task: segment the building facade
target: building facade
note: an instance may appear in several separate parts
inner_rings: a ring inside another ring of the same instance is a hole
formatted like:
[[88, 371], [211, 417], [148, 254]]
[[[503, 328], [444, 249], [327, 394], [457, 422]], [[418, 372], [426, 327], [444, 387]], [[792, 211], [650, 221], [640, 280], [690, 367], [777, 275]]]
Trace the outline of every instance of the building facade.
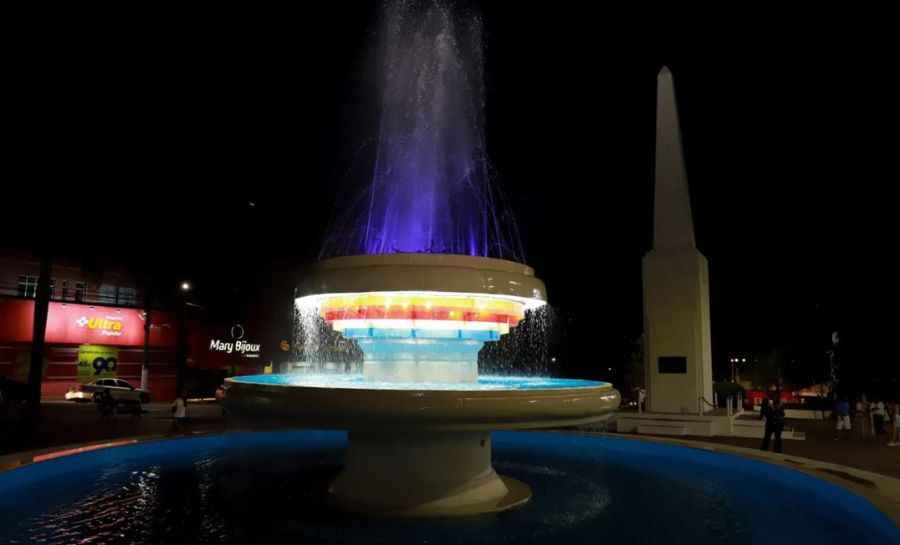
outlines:
[[[141, 384], [143, 366], [145, 359], [146, 316], [142, 292], [126, 271], [104, 266], [102, 273], [92, 272], [77, 264], [55, 261], [52, 270], [52, 289], [47, 321], [41, 391], [44, 399], [61, 399], [70, 388], [97, 378], [116, 377], [126, 380], [136, 387]], [[182, 299], [162, 308], [154, 301], [146, 350], [149, 357], [148, 387], [155, 401], [174, 400], [177, 384], [177, 358], [179, 342], [184, 342], [186, 356], [184, 384], [190, 395], [208, 395], [227, 376], [264, 372], [269, 354], [254, 335], [254, 328], [248, 324], [211, 318], [195, 305], [189, 308]], [[0, 256], [0, 376], [21, 383], [27, 382], [30, 365], [39, 262], [27, 255], [7, 252]]]

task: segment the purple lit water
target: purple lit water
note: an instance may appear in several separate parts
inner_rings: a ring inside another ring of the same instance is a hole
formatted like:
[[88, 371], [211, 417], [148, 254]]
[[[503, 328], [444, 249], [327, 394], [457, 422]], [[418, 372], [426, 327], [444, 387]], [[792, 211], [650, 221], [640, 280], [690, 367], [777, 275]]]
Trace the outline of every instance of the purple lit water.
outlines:
[[380, 119], [373, 164], [363, 196], [349, 192], [338, 206], [343, 214], [333, 223], [320, 256], [397, 253], [445, 253], [496, 257], [522, 261], [523, 254], [513, 216], [504, 206], [497, 187], [492, 183], [484, 133], [484, 89], [481, 18], [439, 1], [398, 1], [387, 4], [382, 18], [377, 72], [380, 76]]

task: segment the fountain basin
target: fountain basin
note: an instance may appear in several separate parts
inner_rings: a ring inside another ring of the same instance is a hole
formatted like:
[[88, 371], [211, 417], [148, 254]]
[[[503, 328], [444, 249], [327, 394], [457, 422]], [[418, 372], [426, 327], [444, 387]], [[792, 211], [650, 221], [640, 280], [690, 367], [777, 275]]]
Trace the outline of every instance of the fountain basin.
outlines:
[[343, 509], [361, 513], [396, 516], [457, 516], [503, 511], [527, 502], [532, 493], [526, 484], [497, 474], [491, 464], [491, 430], [542, 428], [583, 424], [603, 420], [620, 405], [619, 393], [608, 383], [579, 380], [520, 377], [480, 377], [476, 383], [419, 383], [371, 382], [360, 376], [320, 375], [260, 375], [228, 378], [225, 405], [229, 414], [244, 418], [287, 421], [302, 427], [347, 429], [350, 433], [344, 468], [328, 490], [335, 504]]
[[227, 378], [226, 405], [230, 413], [249, 417], [286, 418], [306, 427], [357, 430], [382, 430], [393, 427], [424, 431], [483, 431], [499, 429], [527, 429], [579, 425], [603, 420], [619, 406], [620, 395], [609, 383], [583, 380], [528, 377], [505, 377], [483, 376], [473, 383], [407, 382], [374, 382], [357, 375], [298, 375], [258, 375]]

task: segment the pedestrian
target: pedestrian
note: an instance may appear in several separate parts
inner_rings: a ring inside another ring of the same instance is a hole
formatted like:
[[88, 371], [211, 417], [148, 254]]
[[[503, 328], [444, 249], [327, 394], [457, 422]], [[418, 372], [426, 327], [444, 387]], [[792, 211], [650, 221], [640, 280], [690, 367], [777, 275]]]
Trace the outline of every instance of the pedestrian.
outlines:
[[760, 420], [766, 420], [766, 419], [771, 408], [770, 400], [768, 396], [762, 398], [760, 409]]
[[759, 419], [764, 421], [764, 437], [761, 448], [763, 450], [768, 450], [768, 444], [772, 433], [771, 426], [771, 420], [770, 416], [771, 412], [771, 405], [769, 397], [767, 396], [762, 399], [760, 410], [760, 414]]
[[889, 438], [888, 446], [896, 446], [900, 445], [900, 405], [897, 401], [893, 401], [890, 406], [889, 419], [891, 423], [890, 427], [891, 431]]
[[874, 430], [876, 439], [880, 439], [885, 432], [885, 425], [887, 418], [887, 414], [884, 403], [881, 401], [876, 399], [872, 405], [872, 413]]
[[842, 397], [835, 403], [836, 426], [835, 440], [839, 440], [842, 430], [846, 431], [845, 436], [849, 436], [851, 429], [851, 424], [849, 412], [850, 411], [849, 404], [846, 398]]
[[864, 394], [863, 396], [863, 401], [865, 409], [866, 431], [866, 437], [870, 437], [874, 436], [873, 411], [874, 407], [874, 403], [868, 400]]
[[877, 398], [872, 401], [872, 425], [875, 432], [875, 438], [880, 440], [882, 435], [884, 435], [884, 428], [885, 420], [887, 420], [887, 412], [885, 409], [884, 402]]
[[111, 417], [115, 414], [116, 402], [109, 391], [105, 389], [97, 393], [96, 397], [99, 411], [101, 418]]
[[860, 399], [858, 399], [855, 405], [855, 414], [854, 412], [855, 427], [861, 439], [867, 435], [868, 411], [868, 405], [864, 394]]
[[178, 395], [171, 405], [171, 410], [173, 417], [173, 429], [178, 430], [182, 429], [183, 425], [187, 418], [186, 411], [186, 397], [184, 393]]
[[779, 396], [767, 411], [765, 433], [761, 449], [767, 451], [770, 439], [774, 435], [774, 452], [778, 453], [782, 453], [782, 436], [785, 420], [785, 412], [783, 402]]

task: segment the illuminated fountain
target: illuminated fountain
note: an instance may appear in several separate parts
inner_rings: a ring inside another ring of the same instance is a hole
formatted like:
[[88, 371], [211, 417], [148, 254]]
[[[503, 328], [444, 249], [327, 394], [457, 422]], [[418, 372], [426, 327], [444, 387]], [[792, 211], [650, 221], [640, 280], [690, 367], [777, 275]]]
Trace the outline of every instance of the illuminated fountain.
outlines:
[[273, 375], [230, 379], [226, 401], [232, 414], [247, 417], [287, 419], [301, 426], [350, 430], [344, 470], [330, 486], [331, 497], [343, 508], [363, 512], [413, 516], [470, 514], [505, 510], [530, 498], [529, 486], [497, 475], [491, 464], [491, 430], [540, 428], [582, 424], [605, 418], [619, 405], [619, 393], [606, 383], [558, 379], [478, 376], [478, 354], [484, 343], [497, 341], [534, 309], [546, 304], [545, 285], [523, 261], [514, 221], [490, 179], [482, 121], [483, 87], [480, 19], [469, 15], [458, 16], [439, 2], [397, 2], [386, 6], [382, 34], [383, 91], [380, 127], [370, 181], [360, 198], [347, 202], [324, 243], [321, 262], [302, 279], [295, 302], [303, 315], [322, 321], [348, 341], [356, 342], [364, 357], [361, 375]]
[[583, 424], [601, 420], [619, 406], [619, 394], [608, 383], [544, 378], [477, 376], [477, 355], [484, 342], [496, 341], [523, 318], [525, 311], [545, 304], [544, 285], [526, 265], [497, 259], [443, 254], [393, 254], [334, 258], [319, 263], [299, 287], [298, 307], [316, 310], [320, 317], [345, 336], [356, 340], [365, 355], [362, 375], [271, 375], [230, 378], [226, 400], [230, 412], [239, 415], [293, 420], [297, 425], [350, 430], [345, 467], [329, 490], [340, 507], [354, 511], [409, 516], [476, 514], [504, 510], [527, 501], [531, 493], [526, 484], [496, 475], [491, 464], [491, 430], [543, 428]]

